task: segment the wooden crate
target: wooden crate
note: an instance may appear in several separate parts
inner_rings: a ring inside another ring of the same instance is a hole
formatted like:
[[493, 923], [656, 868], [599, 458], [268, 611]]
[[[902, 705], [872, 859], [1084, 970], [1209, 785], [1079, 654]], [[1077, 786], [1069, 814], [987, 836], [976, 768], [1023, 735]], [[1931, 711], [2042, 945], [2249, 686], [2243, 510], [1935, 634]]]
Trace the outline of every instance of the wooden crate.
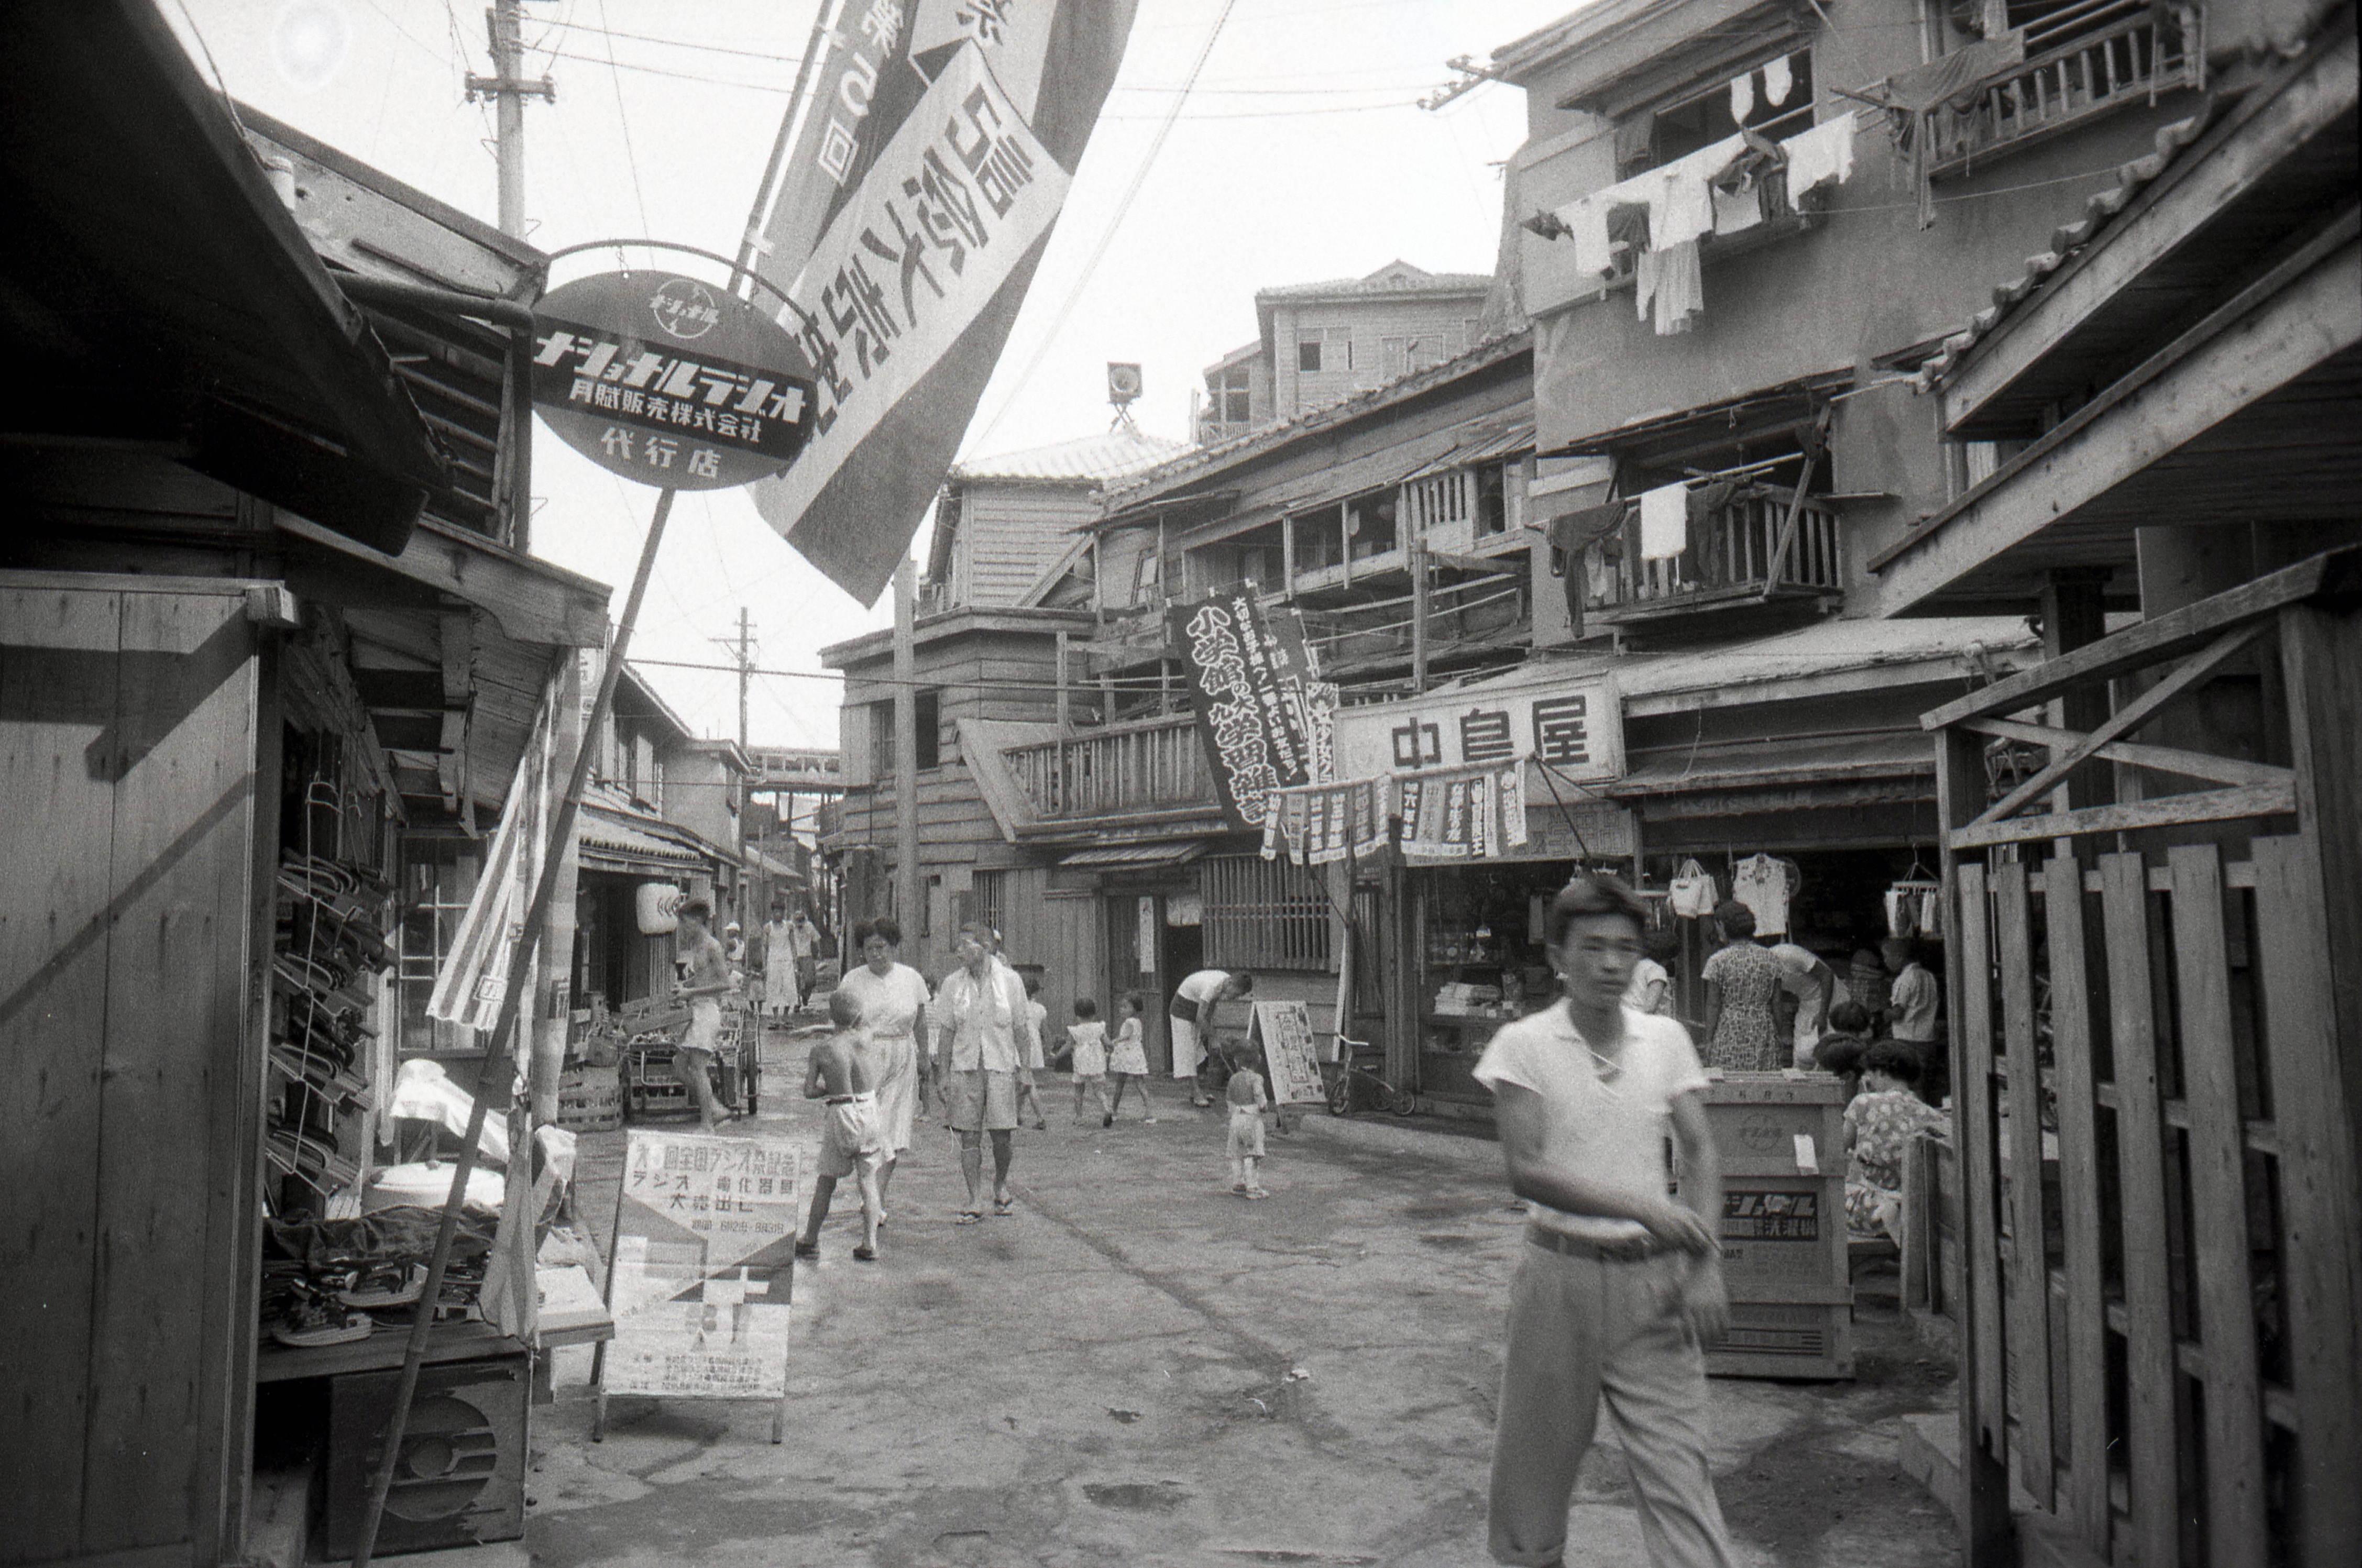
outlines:
[[624, 1088], [617, 1067], [612, 1065], [602, 1067], [587, 1065], [567, 1069], [559, 1077], [557, 1124], [563, 1129], [578, 1132], [611, 1131], [622, 1126], [624, 1104]]
[[1728, 1333], [1705, 1350], [1711, 1375], [1824, 1379], [1852, 1377], [1851, 1292], [1844, 1193], [1843, 1085], [1826, 1074], [1774, 1072], [1723, 1075], [1702, 1096], [1724, 1177], [1723, 1275], [1732, 1306]]

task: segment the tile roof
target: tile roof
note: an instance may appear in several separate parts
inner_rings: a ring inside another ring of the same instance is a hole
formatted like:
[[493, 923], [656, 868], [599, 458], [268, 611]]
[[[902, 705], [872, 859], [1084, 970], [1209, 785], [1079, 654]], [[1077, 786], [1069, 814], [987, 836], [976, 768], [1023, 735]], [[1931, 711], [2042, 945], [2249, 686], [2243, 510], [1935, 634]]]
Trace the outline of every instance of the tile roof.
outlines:
[[1256, 301], [1329, 297], [1341, 295], [1418, 293], [1464, 293], [1489, 290], [1494, 281], [1490, 274], [1455, 273], [1432, 273], [1397, 259], [1365, 276], [1276, 286], [1256, 291]]
[[1099, 481], [1126, 476], [1159, 464], [1188, 450], [1187, 443], [1144, 434], [1126, 426], [1102, 434], [993, 457], [966, 460], [955, 464], [945, 476], [950, 481], [1006, 480]]
[[2153, 152], [2119, 167], [2116, 184], [2088, 198], [2082, 217], [2054, 231], [2049, 249], [2027, 258], [2021, 273], [1992, 290], [1992, 304], [1973, 316], [1962, 329], [1946, 337], [1935, 355], [1921, 363], [1915, 377], [1921, 392], [1931, 391], [1953, 372], [1981, 338], [1991, 333], [2009, 313], [2036, 292], [2075, 255], [2091, 244], [2145, 187], [2158, 178], [2182, 150], [2197, 140], [2223, 105], [2210, 98], [2196, 114], [2161, 127], [2155, 135]]

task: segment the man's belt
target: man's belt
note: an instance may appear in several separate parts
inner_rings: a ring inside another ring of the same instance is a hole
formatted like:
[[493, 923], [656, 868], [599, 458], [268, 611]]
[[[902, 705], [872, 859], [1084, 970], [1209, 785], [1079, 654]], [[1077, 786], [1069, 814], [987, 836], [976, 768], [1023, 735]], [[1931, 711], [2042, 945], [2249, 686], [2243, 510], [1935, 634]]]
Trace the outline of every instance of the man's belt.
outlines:
[[874, 1091], [862, 1091], [853, 1094], [827, 1098], [824, 1102], [825, 1106], [833, 1107], [855, 1103], [866, 1102], [874, 1099]]
[[1605, 1262], [1630, 1262], [1645, 1260], [1669, 1250], [1651, 1233], [1621, 1240], [1600, 1242], [1579, 1238], [1529, 1220], [1525, 1233], [1529, 1243], [1569, 1256]]

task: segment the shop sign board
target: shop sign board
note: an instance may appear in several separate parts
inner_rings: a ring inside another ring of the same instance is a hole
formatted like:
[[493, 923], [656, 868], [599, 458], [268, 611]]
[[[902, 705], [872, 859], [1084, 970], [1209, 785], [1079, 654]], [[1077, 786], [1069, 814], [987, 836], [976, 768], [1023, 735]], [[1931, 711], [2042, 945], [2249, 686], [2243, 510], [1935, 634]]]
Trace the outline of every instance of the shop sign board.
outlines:
[[1291, 610], [1266, 611], [1252, 585], [1242, 585], [1196, 604], [1178, 606], [1170, 612], [1170, 641], [1180, 648], [1189, 697], [1224, 811], [1234, 826], [1257, 829], [1264, 824], [1272, 790], [1330, 779], [1330, 745], [1337, 689], [1320, 679], [1305, 644], [1300, 618]]
[[778, 323], [724, 289], [661, 271], [623, 271], [580, 279], [552, 291], [536, 304], [532, 383], [535, 405], [559, 437], [597, 464], [624, 478], [671, 490], [711, 490], [738, 486], [783, 470], [801, 450], [811, 433], [814, 385], [804, 351]]
[[1334, 750], [1338, 777], [1351, 778], [1526, 761], [1566, 781], [1586, 784], [1617, 778], [1624, 767], [1620, 700], [1612, 679], [1605, 675], [1456, 693], [1342, 710], [1336, 714]]
[[1249, 1039], [1261, 1044], [1268, 1068], [1268, 1091], [1275, 1105], [1316, 1103], [1325, 1100], [1325, 1085], [1319, 1070], [1312, 1022], [1307, 1004], [1301, 1000], [1253, 1001]]
[[599, 1392], [692, 1397], [781, 1398], [786, 1393], [794, 1242], [802, 1220], [809, 1151], [801, 1143], [773, 1138], [635, 1128], [628, 1130], [607, 1293], [615, 1335], [604, 1350]]

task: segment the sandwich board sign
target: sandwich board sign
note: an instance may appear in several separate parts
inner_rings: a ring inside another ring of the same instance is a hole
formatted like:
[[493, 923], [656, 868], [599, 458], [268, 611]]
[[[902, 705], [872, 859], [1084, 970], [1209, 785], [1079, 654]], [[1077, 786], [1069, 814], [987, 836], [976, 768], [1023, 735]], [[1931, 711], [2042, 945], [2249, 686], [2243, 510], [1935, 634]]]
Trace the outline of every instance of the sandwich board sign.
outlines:
[[1300, 1000], [1254, 1001], [1249, 1038], [1261, 1043], [1268, 1067], [1268, 1089], [1274, 1105], [1323, 1102], [1326, 1093], [1316, 1056], [1313, 1028], [1307, 1004]]
[[779, 1400], [770, 1441], [783, 1441], [794, 1243], [801, 1223], [811, 1154], [807, 1141], [681, 1132], [660, 1127], [629, 1129], [610, 1256], [607, 1297], [615, 1334], [600, 1351], [593, 1439], [603, 1437], [607, 1395]]

